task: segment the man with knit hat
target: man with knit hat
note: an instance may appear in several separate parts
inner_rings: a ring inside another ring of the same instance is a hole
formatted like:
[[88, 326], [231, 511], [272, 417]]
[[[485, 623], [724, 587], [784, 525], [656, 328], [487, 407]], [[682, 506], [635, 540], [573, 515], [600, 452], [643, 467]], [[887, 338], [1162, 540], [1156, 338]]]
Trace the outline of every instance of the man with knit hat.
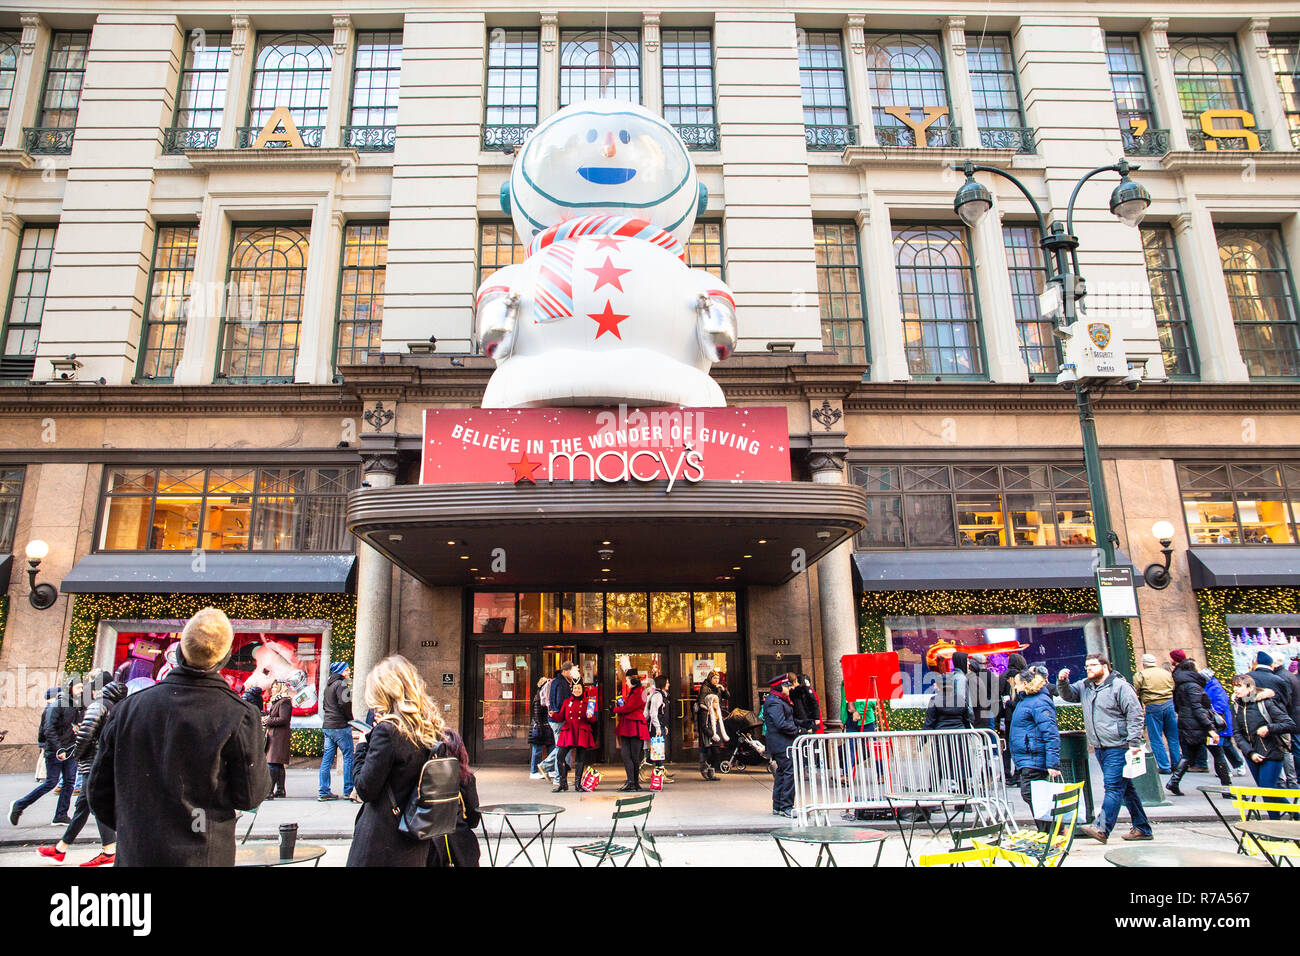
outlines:
[[264, 750], [264, 735], [259, 712], [233, 692], [219, 672], [231, 655], [233, 631], [228, 617], [218, 609], [204, 608], [186, 623], [182, 632], [175, 666], [157, 683], [131, 695], [118, 704], [102, 735], [90, 778], [90, 806], [97, 819], [118, 832], [116, 866], [233, 866], [235, 859], [235, 811], [255, 809], [270, 792], [271, 783]]
[[343, 768], [343, 797], [356, 800], [353, 791], [353, 742], [349, 721], [351, 717], [351, 697], [348, 681], [350, 670], [346, 662], [336, 661], [330, 664], [328, 681], [322, 696], [322, 708], [323, 752], [319, 775], [318, 801], [328, 801], [337, 799], [337, 795], [331, 792], [331, 776], [336, 752], [341, 753]]
[[[1255, 664], [1251, 674], [1255, 681], [1257, 688], [1273, 690], [1278, 702], [1294, 720], [1297, 713], [1300, 709], [1300, 695], [1287, 667], [1289, 661], [1284, 657], [1274, 658], [1263, 650], [1257, 652]], [[1286, 786], [1293, 786], [1292, 779], [1300, 779], [1300, 751], [1296, 748], [1300, 747], [1300, 734], [1292, 734], [1292, 761], [1283, 760]]]
[[793, 817], [794, 790], [793, 761], [788, 752], [795, 739], [801, 732], [794, 719], [794, 711], [789, 695], [791, 684], [789, 674], [781, 673], [769, 681], [770, 692], [762, 704], [762, 711], [765, 727], [765, 739], [767, 752], [774, 762], [772, 799], [774, 816]]
[[1158, 666], [1156, 657], [1148, 652], [1141, 659], [1142, 669], [1135, 675], [1133, 685], [1144, 708], [1146, 728], [1152, 751], [1160, 774], [1169, 774], [1181, 760], [1181, 753], [1176, 714], [1172, 701], [1174, 686], [1172, 675], [1163, 667]]

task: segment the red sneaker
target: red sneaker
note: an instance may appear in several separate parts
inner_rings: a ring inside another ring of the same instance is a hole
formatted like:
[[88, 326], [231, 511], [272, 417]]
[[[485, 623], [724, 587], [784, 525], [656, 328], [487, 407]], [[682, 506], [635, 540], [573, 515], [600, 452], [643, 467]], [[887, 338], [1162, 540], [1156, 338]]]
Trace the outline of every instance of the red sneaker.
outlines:
[[82, 867], [95, 867], [107, 865], [113, 865], [115, 860], [115, 855], [102, 852], [92, 859], [79, 865]]
[[53, 860], [60, 863], [64, 861], [66, 854], [58, 850], [56, 846], [42, 846], [37, 848], [38, 854], [42, 856]]

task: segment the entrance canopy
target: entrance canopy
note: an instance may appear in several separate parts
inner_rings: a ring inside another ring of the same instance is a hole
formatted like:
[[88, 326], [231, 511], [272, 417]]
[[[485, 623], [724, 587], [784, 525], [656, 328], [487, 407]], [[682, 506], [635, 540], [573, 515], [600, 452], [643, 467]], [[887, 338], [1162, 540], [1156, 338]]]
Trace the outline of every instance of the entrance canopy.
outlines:
[[857, 486], [792, 482], [703, 481], [668, 492], [665, 480], [644, 483], [539, 485], [471, 484], [413, 485], [351, 492], [346, 523], [352, 532], [415, 577], [429, 585], [561, 587], [583, 583], [677, 585], [774, 585], [786, 582], [865, 527], [865, 495]]

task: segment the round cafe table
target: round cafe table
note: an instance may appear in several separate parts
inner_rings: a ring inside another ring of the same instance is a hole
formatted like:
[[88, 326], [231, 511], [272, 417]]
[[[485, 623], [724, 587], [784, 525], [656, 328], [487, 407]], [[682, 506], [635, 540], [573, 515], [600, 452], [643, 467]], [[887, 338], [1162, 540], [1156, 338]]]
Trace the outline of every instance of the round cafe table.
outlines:
[[1230, 868], [1269, 866], [1265, 861], [1233, 853], [1223, 851], [1159, 845], [1136, 845], [1110, 849], [1104, 855], [1106, 861], [1117, 867], [1130, 868], [1163, 868], [1186, 867]]
[[326, 853], [326, 847], [303, 844], [296, 844], [292, 858], [287, 859], [281, 858], [279, 842], [260, 845], [244, 845], [236, 848], [235, 867], [269, 867], [297, 864], [312, 861], [314, 867], [319, 865], [319, 861]]
[[[483, 806], [479, 808], [489, 859], [489, 865], [494, 867], [498, 865], [501, 843], [507, 828], [519, 849], [504, 866], [510, 866], [522, 855], [531, 867], [536, 865], [528, 851], [530, 845], [537, 843], [542, 851], [543, 866], [548, 866], [555, 833], [556, 822], [559, 814], [565, 811], [565, 807], [554, 805], [516, 803]], [[536, 821], [536, 832], [521, 834], [513, 822], [515, 817], [533, 817]], [[487, 817], [496, 817], [500, 819], [494, 844], [492, 834], [488, 831]], [[522, 839], [527, 834], [528, 840]]]
[[1291, 862], [1290, 857], [1271, 854], [1264, 847], [1261, 840], [1290, 841], [1300, 848], [1300, 820], [1275, 819], [1262, 819], [1235, 823], [1232, 827], [1242, 833], [1257, 838], [1256, 843], [1270, 864], [1280, 866], [1283, 859]]
[[802, 827], [778, 829], [771, 833], [788, 868], [802, 866], [785, 848], [784, 842], [818, 845], [819, 849], [813, 867], [838, 867], [831, 850], [831, 846], [878, 846], [872, 867], [878, 866], [888, 834], [881, 831], [849, 826], [828, 826], [824, 827]]
[[[912, 850], [919, 821], [924, 821], [932, 836], [938, 838], [945, 830], [951, 834], [953, 822], [964, 817], [971, 798], [969, 794], [914, 791], [898, 791], [885, 794], [884, 798], [893, 814], [903, 840], [906, 853], [906, 865], [916, 865]], [[905, 829], [901, 816], [901, 809], [909, 806], [913, 808], [913, 818]], [[931, 811], [937, 809], [944, 817], [937, 827], [931, 822]]]

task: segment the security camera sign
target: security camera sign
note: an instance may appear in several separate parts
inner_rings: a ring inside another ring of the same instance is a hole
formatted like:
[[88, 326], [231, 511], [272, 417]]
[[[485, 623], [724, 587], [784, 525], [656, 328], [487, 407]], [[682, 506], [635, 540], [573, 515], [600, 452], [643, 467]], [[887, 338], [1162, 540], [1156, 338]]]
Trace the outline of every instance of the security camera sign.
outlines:
[[1128, 364], [1121, 336], [1117, 335], [1111, 323], [1098, 320], [1081, 319], [1065, 329], [1065, 365], [1073, 367], [1079, 380], [1124, 378], [1128, 373]]

